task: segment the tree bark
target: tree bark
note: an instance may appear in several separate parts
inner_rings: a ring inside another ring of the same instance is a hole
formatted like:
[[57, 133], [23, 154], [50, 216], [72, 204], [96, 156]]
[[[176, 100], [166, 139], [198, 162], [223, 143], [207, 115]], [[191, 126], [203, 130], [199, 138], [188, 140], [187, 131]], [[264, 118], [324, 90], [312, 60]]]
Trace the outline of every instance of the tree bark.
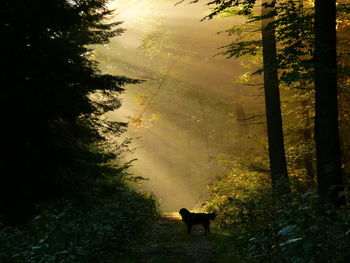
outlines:
[[337, 90], [337, 67], [336, 44], [336, 0], [315, 0], [315, 52], [314, 56], [315, 70], [314, 74], [315, 80], [315, 133], [317, 166], [318, 192], [327, 201], [338, 207], [345, 203], [345, 199], [338, 195], [344, 188], [341, 166], [341, 159], [339, 139], [338, 107]]
[[[278, 81], [277, 60], [276, 48], [275, 29], [268, 25], [273, 21], [273, 17], [271, 18], [262, 19], [262, 33], [263, 55], [264, 79], [264, 84], [265, 100], [269, 153], [271, 176], [273, 190], [279, 195], [288, 194], [290, 191], [289, 180], [285, 155], [282, 122], [280, 99], [279, 85]], [[269, 1], [263, 1], [262, 12], [261, 10], [262, 16], [269, 14], [274, 9], [263, 5], [273, 3]]]
[[308, 104], [308, 100], [306, 99], [301, 101], [302, 109], [302, 115], [305, 122], [304, 125], [305, 125], [303, 131], [303, 137], [304, 141], [307, 146], [307, 148], [304, 157], [304, 162], [307, 176], [307, 180], [311, 182], [314, 178], [315, 172], [314, 173], [313, 162], [313, 158], [311, 150], [312, 149], [308, 146], [311, 145], [312, 135], [312, 131], [310, 119], [310, 114], [308, 108], [307, 109]]

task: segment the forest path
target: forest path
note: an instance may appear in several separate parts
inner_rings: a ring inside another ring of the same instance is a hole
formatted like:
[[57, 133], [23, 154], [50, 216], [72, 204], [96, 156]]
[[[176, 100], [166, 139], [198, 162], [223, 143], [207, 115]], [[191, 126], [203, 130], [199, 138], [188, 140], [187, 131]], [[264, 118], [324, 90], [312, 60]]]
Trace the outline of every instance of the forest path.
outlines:
[[138, 262], [147, 263], [215, 263], [216, 251], [211, 234], [205, 236], [203, 227], [199, 225], [193, 227], [191, 235], [186, 234], [186, 227], [177, 213], [162, 213], [160, 219], [153, 226], [147, 235], [142, 251], [139, 251]]

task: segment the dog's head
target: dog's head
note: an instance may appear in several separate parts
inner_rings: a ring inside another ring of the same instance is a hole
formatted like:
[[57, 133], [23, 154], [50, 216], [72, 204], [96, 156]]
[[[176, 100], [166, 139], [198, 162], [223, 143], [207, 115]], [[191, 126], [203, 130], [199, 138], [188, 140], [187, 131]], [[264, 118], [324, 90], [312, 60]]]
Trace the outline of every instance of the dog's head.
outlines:
[[183, 218], [189, 215], [190, 213], [190, 211], [185, 208], [183, 208], [179, 210], [179, 213]]

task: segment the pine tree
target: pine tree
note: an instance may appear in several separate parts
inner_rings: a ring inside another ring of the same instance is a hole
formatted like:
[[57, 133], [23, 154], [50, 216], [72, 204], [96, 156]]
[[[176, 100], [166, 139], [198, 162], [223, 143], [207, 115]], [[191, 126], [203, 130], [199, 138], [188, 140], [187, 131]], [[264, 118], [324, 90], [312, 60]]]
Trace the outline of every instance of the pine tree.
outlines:
[[3, 69], [0, 74], [1, 88], [0, 98], [1, 122], [0, 139], [1, 211], [19, 211], [18, 207], [27, 207], [34, 202], [94, 189], [94, 185], [105, 177], [120, 174], [121, 170], [107, 164], [115, 158], [114, 154], [101, 147], [105, 141], [104, 135], [108, 130], [118, 134], [123, 130], [124, 124], [101, 121], [101, 115], [120, 106], [118, 94], [122, 92], [125, 84], [138, 82], [129, 78], [100, 74], [96, 62], [89, 59], [91, 45], [107, 43], [110, 38], [119, 35], [123, 30], [119, 28], [120, 22], [106, 24], [104, 19], [113, 13], [106, 7], [107, 0], [65, 0], [47, 1], [5, 0], [0, 3], [1, 15], [0, 33], [2, 38], [0, 59]]

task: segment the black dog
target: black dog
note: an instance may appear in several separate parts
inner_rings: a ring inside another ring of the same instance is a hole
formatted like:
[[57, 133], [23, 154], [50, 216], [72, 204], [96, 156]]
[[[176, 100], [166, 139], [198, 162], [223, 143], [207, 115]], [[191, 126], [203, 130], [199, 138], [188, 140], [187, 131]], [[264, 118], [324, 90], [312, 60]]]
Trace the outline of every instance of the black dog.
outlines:
[[187, 233], [190, 234], [193, 225], [202, 224], [205, 230], [205, 234], [209, 233], [210, 231], [210, 220], [214, 220], [217, 214], [213, 213], [207, 213], [209, 214], [203, 213], [192, 213], [185, 208], [181, 208], [179, 212], [182, 218], [182, 220], [187, 226]]

